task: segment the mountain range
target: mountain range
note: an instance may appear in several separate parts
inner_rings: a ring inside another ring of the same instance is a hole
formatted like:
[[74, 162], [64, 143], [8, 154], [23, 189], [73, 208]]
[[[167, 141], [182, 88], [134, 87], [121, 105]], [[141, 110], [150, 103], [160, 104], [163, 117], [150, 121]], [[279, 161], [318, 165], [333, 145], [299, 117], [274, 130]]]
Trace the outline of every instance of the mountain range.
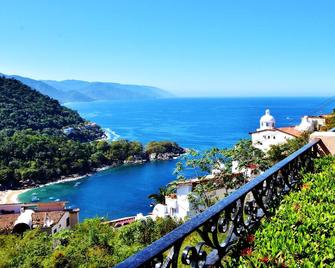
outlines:
[[174, 96], [170, 93], [157, 87], [138, 85], [132, 85], [107, 82], [93, 82], [78, 80], [65, 80], [61, 81], [49, 80], [36, 80], [31, 78], [14, 75], [6, 75], [0, 73], [0, 75], [9, 78], [13, 78], [34, 89], [57, 100], [62, 103], [77, 101], [87, 102], [99, 100], [118, 100], [141, 99], [149, 99], [168, 98]]

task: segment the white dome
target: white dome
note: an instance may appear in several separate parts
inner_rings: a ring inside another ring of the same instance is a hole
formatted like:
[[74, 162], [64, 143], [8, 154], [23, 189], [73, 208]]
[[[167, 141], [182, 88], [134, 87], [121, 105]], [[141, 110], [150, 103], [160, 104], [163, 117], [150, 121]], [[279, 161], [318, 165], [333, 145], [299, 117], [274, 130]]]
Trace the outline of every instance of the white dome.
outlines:
[[261, 117], [260, 122], [260, 130], [267, 129], [271, 129], [275, 127], [275, 121], [274, 117], [270, 114], [270, 110], [268, 108], [265, 112], [265, 114]]

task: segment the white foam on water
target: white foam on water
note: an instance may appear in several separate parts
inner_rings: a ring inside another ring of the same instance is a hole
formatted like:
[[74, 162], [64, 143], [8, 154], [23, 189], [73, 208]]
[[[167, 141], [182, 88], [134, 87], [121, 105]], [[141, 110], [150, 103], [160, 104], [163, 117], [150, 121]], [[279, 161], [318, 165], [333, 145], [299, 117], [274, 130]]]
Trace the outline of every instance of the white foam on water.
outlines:
[[118, 140], [121, 136], [116, 133], [116, 132], [109, 128], [104, 128], [108, 140], [114, 141]]

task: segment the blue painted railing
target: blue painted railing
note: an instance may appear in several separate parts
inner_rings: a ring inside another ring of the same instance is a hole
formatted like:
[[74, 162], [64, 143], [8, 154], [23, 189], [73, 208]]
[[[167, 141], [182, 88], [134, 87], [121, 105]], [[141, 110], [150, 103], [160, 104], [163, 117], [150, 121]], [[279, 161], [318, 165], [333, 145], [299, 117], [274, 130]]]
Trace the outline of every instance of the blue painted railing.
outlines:
[[[198, 215], [188, 221], [139, 252], [120, 263], [116, 267], [120, 268], [129, 267], [177, 267], [179, 263], [193, 267], [221, 267], [225, 257], [236, 244], [239, 239], [247, 234], [256, 227], [262, 217], [272, 215], [279, 203], [283, 195], [292, 189], [298, 186], [301, 178], [300, 171], [304, 170], [309, 171], [313, 171], [313, 159], [320, 155], [329, 154], [321, 140], [317, 139], [312, 141], [300, 149], [283, 160], [279, 162], [259, 176], [244, 185], [225, 198]], [[193, 232], [197, 232], [203, 241], [196, 245], [184, 246], [186, 238]]]

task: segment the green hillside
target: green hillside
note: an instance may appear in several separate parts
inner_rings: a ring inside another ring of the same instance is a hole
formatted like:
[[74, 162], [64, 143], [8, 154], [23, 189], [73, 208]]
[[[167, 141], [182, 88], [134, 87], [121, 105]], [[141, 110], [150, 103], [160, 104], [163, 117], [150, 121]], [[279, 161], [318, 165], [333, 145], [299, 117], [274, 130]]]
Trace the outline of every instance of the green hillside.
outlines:
[[11, 79], [0, 77], [0, 129], [6, 129], [21, 130], [29, 128], [33, 130], [60, 129], [67, 126], [76, 125], [84, 123], [84, 119], [80, 117], [78, 113], [60, 105], [59, 102], [34, 90], [20, 82], [14, 79]]

